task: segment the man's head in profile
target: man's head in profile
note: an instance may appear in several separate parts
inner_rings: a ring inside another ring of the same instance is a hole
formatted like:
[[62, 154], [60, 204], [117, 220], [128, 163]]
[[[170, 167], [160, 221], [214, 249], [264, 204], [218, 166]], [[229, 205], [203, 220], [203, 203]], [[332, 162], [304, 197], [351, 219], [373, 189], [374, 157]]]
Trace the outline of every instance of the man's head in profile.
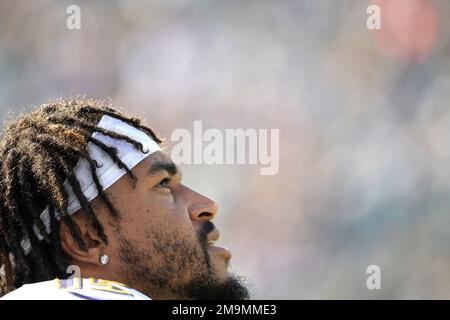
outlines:
[[239, 278], [228, 271], [231, 254], [227, 249], [214, 245], [220, 234], [211, 221], [217, 213], [217, 206], [215, 202], [183, 185], [181, 172], [160, 147], [161, 139], [140, 120], [99, 102], [85, 99], [62, 99], [41, 106], [10, 121], [6, 126], [0, 141], [0, 246], [2, 295], [29, 283], [40, 283], [58, 278], [68, 278], [67, 267], [73, 265], [79, 267], [82, 278], [104, 279], [124, 284], [154, 299], [245, 299], [249, 297], [248, 290]]

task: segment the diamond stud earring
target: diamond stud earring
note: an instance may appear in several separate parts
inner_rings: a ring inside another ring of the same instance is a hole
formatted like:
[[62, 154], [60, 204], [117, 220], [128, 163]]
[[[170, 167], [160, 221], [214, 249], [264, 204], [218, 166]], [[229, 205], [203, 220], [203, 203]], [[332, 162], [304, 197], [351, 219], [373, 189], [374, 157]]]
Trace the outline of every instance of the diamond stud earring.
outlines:
[[104, 254], [100, 256], [99, 259], [101, 264], [106, 265], [109, 261], [109, 257], [106, 255]]

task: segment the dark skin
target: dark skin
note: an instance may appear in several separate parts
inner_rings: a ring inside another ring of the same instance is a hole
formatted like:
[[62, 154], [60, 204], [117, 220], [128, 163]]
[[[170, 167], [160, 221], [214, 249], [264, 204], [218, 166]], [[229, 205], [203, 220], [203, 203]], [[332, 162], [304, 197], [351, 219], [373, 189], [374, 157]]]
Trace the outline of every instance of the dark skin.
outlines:
[[[92, 204], [108, 238], [108, 244], [103, 243], [82, 210], [72, 216], [89, 250], [84, 251], [79, 248], [65, 225], [61, 222], [61, 246], [70, 259], [70, 264], [80, 266], [81, 276], [86, 278], [90, 277], [115, 281], [125, 284], [148, 295], [153, 299], [182, 299], [189, 298], [185, 287], [196, 279], [211, 278], [220, 283], [227, 280], [230, 276], [228, 269], [231, 254], [227, 251], [214, 246], [202, 246], [198, 236], [207, 224], [217, 215], [217, 204], [212, 200], [188, 188], [181, 183], [181, 173], [165, 153], [159, 151], [152, 154], [135, 166], [132, 170], [137, 179], [134, 189], [128, 174], [123, 176], [105, 191], [107, 195], [119, 213], [119, 218], [112, 217], [107, 208], [99, 199], [93, 199]], [[208, 229], [207, 240], [218, 239], [218, 229]], [[108, 255], [109, 263], [105, 265], [100, 264], [99, 257], [104, 254]]]

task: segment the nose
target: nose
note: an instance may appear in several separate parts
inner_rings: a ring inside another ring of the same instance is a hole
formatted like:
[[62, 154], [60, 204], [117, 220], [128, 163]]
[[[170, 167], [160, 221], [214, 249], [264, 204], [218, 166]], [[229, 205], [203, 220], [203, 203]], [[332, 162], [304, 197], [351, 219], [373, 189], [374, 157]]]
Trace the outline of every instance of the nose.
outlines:
[[185, 186], [187, 192], [185, 196], [187, 201], [187, 207], [191, 220], [202, 221], [208, 221], [213, 219], [216, 215], [218, 208], [216, 202], [209, 198], [186, 187]]

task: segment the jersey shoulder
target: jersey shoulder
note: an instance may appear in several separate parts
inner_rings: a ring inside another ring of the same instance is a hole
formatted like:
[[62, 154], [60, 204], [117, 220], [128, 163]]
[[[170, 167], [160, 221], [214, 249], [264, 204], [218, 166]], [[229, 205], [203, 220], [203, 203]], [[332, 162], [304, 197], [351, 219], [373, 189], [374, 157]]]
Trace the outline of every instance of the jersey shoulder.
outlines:
[[25, 285], [5, 295], [0, 299], [7, 300], [151, 300], [149, 297], [135, 290], [117, 282], [105, 280], [89, 278], [78, 278], [74, 278], [65, 280], [57, 279]]

